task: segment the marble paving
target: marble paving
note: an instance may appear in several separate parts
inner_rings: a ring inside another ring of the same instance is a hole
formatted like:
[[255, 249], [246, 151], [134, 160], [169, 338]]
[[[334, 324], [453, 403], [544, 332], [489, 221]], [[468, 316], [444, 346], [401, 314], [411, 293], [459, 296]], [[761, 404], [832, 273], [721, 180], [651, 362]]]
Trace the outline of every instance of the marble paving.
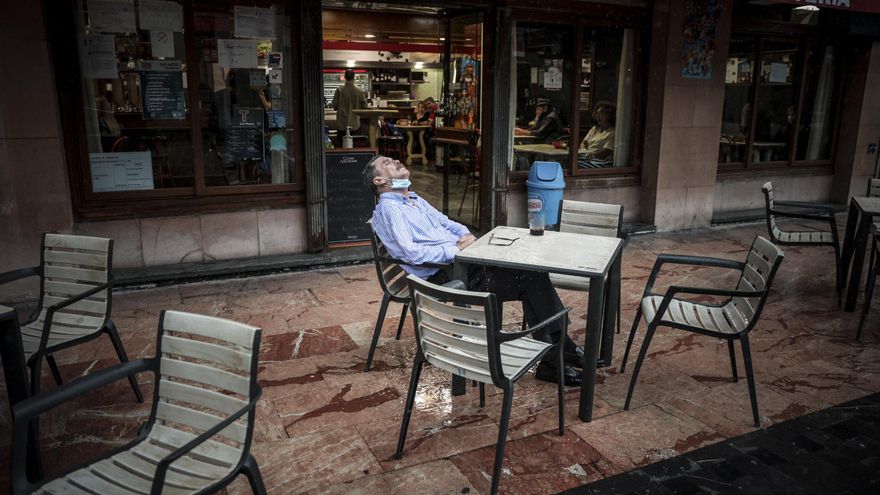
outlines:
[[[480, 408], [477, 389], [468, 387], [467, 396], [451, 397], [448, 376], [428, 367], [423, 373], [403, 459], [393, 459], [415, 346], [411, 320], [405, 322], [402, 340], [394, 341], [401, 306], [391, 305], [371, 372], [362, 372], [381, 296], [372, 264], [312, 271], [116, 292], [112, 314], [130, 357], [154, 354], [158, 315], [163, 308], [190, 311], [248, 322], [264, 329], [259, 378], [265, 392], [259, 403], [253, 448], [270, 494], [473, 494], [488, 493], [502, 397], [488, 387], [486, 406]], [[658, 253], [709, 255], [742, 260], [755, 234], [767, 235], [761, 223], [691, 231], [637, 236], [628, 240], [623, 257], [622, 332], [615, 336], [614, 362], [598, 374], [593, 422], [584, 424], [577, 419], [578, 389], [568, 390], [565, 436], [555, 435], [555, 386], [527, 376], [516, 387], [500, 490], [506, 494], [547, 494], [566, 490], [754, 431], [740, 354], [738, 384], [732, 381], [726, 343], [662, 327], [652, 343], [629, 412], [622, 408], [632, 366], [620, 374], [618, 367], [635, 310], [654, 260]], [[837, 308], [831, 248], [789, 247], [760, 322], [751, 335], [762, 428], [880, 391], [880, 300], [869, 317], [860, 343], [854, 340], [859, 315]], [[149, 411], [149, 404], [136, 404], [127, 383], [123, 381], [58, 408], [42, 420], [42, 444], [46, 470], [57, 474], [80, 460], [117, 446], [132, 438]], [[56, 355], [64, 378], [69, 379], [115, 364], [115, 356], [109, 341], [101, 339]], [[673, 284], [731, 287], [736, 275], [719, 269], [670, 267], [659, 279], [657, 289]], [[573, 308], [571, 333], [576, 342], [584, 341], [586, 298], [582, 293], [560, 292], [565, 303]], [[7, 406], [0, 414], [0, 486], [7, 487], [10, 426]], [[516, 304], [506, 304], [505, 319], [515, 325], [521, 315]], [[228, 488], [228, 494], [250, 493], [244, 478]], [[145, 395], [153, 391], [148, 377], [142, 376]], [[43, 388], [53, 387], [48, 371], [43, 378]], [[644, 329], [643, 324], [633, 348], [637, 351]]]

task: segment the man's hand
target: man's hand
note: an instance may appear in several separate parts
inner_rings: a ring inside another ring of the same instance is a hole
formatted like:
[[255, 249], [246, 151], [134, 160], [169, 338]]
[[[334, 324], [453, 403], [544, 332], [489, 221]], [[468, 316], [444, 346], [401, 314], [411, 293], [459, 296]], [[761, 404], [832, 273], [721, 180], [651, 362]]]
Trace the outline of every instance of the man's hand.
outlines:
[[467, 234], [458, 240], [457, 247], [460, 251], [464, 249], [475, 242], [477, 239], [473, 234]]

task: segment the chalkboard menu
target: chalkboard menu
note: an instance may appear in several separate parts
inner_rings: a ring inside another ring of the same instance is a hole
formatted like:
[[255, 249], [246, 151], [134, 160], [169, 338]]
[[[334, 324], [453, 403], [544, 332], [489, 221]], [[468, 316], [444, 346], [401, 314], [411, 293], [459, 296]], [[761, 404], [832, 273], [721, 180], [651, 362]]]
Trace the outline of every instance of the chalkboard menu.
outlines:
[[371, 230], [365, 222], [371, 217], [374, 206], [374, 198], [371, 190], [362, 183], [361, 174], [366, 163], [376, 155], [376, 149], [334, 149], [326, 151], [327, 195], [327, 237], [329, 243], [370, 240]]

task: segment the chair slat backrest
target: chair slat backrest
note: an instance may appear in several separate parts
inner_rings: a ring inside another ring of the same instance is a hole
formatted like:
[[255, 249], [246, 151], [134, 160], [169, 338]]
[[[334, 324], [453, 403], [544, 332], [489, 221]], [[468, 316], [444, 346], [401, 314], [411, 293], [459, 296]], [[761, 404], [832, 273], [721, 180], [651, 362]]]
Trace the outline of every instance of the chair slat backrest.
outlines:
[[408, 279], [413, 298], [413, 313], [417, 343], [420, 351], [427, 361], [437, 367], [468, 379], [500, 386], [504, 376], [501, 365], [500, 351], [495, 336], [501, 330], [497, 317], [497, 304], [493, 294], [481, 292], [469, 292], [435, 285], [411, 275]]
[[607, 204], [568, 200], [563, 200], [561, 207], [560, 231], [610, 237], [620, 237], [623, 209], [622, 205]]
[[[112, 240], [106, 238], [46, 233], [43, 238], [41, 294], [41, 319], [49, 307], [94, 288], [109, 281], [112, 261]], [[66, 333], [92, 333], [102, 326], [109, 315], [110, 307], [108, 290], [103, 290], [93, 295], [64, 308], [56, 312], [53, 322], [63, 325]]]
[[[160, 320], [160, 334], [157, 355], [160, 359], [158, 384], [155, 394], [152, 418], [157, 423], [151, 431], [150, 441], [171, 446], [171, 437], [188, 438], [206, 431], [246, 405], [260, 392], [257, 383], [257, 368], [261, 330], [256, 327], [220, 318], [176, 311], [163, 311]], [[231, 465], [239, 461], [249, 448], [253, 429], [253, 410], [213, 437], [200, 452], [215, 462], [227, 462]], [[222, 457], [210, 456], [207, 452], [225, 453]]]
[[870, 197], [880, 197], [880, 179], [876, 179], [873, 178], [869, 180], [867, 195]]
[[387, 250], [381, 240], [372, 229], [372, 221], [368, 220], [372, 233], [371, 242], [374, 258], [374, 262], [381, 288], [385, 292], [401, 297], [406, 297], [408, 289], [406, 279], [407, 274], [402, 268], [399, 263], [386, 261], [390, 257]]
[[747, 325], [753, 323], [759, 316], [777, 270], [784, 257], [783, 252], [769, 240], [761, 236], [756, 236], [748, 254], [741, 276], [737, 285], [737, 290], [744, 291], [760, 291], [761, 295], [757, 297], [734, 297], [731, 302], [732, 306], [736, 309], [738, 314], [733, 317], [741, 316]]
[[777, 240], [781, 237], [782, 231], [778, 226], [775, 217], [772, 212], [774, 205], [774, 196], [772, 183], [768, 181], [761, 187], [765, 197], [766, 216], [767, 226], [773, 240]]

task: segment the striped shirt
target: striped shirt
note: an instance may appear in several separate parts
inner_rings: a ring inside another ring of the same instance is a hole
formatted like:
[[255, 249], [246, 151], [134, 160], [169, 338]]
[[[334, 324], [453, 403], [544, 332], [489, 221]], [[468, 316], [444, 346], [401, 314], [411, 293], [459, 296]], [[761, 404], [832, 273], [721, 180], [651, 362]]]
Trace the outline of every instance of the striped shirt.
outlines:
[[436, 268], [413, 266], [428, 263], [451, 263], [458, 252], [457, 244], [460, 238], [470, 233], [467, 227], [451, 220], [412, 191], [407, 198], [396, 192], [386, 192], [381, 194], [379, 201], [374, 210], [372, 218], [373, 229], [388, 250], [388, 255], [413, 265], [401, 265], [406, 272], [425, 279], [440, 271]]

